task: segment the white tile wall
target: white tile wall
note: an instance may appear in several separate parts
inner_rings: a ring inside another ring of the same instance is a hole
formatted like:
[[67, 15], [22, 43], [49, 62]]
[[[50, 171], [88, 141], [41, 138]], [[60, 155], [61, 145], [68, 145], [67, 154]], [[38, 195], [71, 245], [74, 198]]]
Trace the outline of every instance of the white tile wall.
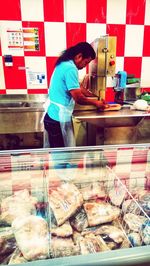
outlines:
[[45, 38], [46, 50], [46, 56], [59, 56], [60, 53], [65, 49], [66, 49], [66, 26], [64, 22], [45, 22], [45, 32], [46, 40]]
[[8, 35], [7, 31], [8, 29], [11, 30], [15, 30], [13, 31], [21, 29], [22, 31], [22, 22], [20, 21], [11, 21], [7, 20], [9, 21], [0, 21], [0, 29], [1, 41], [2, 55], [7, 55], [22, 56], [24, 55], [24, 51], [22, 47], [22, 49], [12, 49], [8, 48]]
[[25, 21], [44, 21], [43, 6], [43, 0], [21, 0], [21, 10], [22, 20]]
[[125, 45], [125, 56], [130, 56], [135, 57], [133, 56], [139, 57], [137, 56], [142, 56], [143, 48], [143, 42], [144, 30], [144, 26], [142, 25], [126, 25], [126, 33], [125, 40], [126, 38]]
[[47, 87], [47, 83], [46, 66], [46, 58], [44, 57], [25, 56], [25, 63], [26, 69], [26, 73], [31, 70], [33, 73], [34, 75], [34, 72], [38, 72], [43, 73], [41, 72], [45, 73], [45, 82], [46, 83], [37, 85], [31, 84], [29, 84], [29, 78], [28, 74], [26, 75], [27, 79], [27, 88], [30, 89], [45, 88]]
[[68, 22], [86, 22], [86, 0], [65, 0], [65, 21]]
[[141, 78], [141, 87], [149, 87], [150, 85], [150, 57], [143, 57], [142, 62]]
[[145, 15], [145, 25], [150, 25], [150, 0], [146, 0], [146, 4]]
[[107, 0], [107, 23], [110, 24], [125, 24], [126, 22], [126, 6], [127, 0]]
[[106, 24], [94, 23], [87, 23], [86, 26], [86, 31], [87, 37], [86, 35], [87, 42], [91, 43], [92, 41], [101, 36], [106, 35]]

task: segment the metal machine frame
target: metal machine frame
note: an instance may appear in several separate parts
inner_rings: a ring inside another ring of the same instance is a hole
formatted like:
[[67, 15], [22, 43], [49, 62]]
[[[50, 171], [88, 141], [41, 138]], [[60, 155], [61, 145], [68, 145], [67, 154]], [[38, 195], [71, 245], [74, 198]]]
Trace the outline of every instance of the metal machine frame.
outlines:
[[90, 88], [93, 93], [98, 96], [98, 99], [105, 99], [105, 95], [107, 84], [107, 76], [111, 76], [111, 77], [115, 76], [116, 56], [116, 37], [114, 36], [110, 36], [106, 35], [101, 37], [94, 40], [91, 44], [94, 49], [96, 53], [96, 57], [89, 65], [90, 86]]

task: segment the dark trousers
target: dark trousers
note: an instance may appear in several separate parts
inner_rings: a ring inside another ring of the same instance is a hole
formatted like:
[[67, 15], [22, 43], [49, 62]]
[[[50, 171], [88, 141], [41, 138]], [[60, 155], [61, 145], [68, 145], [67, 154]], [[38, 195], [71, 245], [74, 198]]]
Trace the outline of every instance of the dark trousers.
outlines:
[[60, 124], [59, 122], [52, 119], [47, 115], [49, 114], [46, 114], [44, 118], [44, 127], [48, 134], [49, 143], [51, 148], [55, 148], [64, 147], [64, 142], [62, 133]]

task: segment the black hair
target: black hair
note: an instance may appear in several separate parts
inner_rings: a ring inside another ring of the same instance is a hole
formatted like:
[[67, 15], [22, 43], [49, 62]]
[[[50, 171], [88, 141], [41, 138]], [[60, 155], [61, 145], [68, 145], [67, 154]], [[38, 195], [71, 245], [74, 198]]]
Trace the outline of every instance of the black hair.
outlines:
[[70, 60], [74, 60], [74, 57], [80, 53], [82, 53], [83, 58], [85, 58], [92, 57], [90, 58], [95, 59], [96, 55], [94, 50], [92, 46], [87, 42], [81, 42], [63, 51], [59, 58], [57, 60], [55, 65], [59, 65], [62, 62]]

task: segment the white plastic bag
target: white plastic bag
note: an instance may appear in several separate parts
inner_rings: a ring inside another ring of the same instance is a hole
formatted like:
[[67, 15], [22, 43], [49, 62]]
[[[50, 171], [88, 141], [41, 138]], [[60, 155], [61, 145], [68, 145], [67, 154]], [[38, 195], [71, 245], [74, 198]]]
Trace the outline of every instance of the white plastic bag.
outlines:
[[48, 108], [50, 104], [50, 100], [48, 97], [47, 99], [43, 105], [44, 111], [44, 112], [40, 121], [40, 123], [43, 123], [45, 115], [47, 112]]
[[148, 101], [142, 100], [144, 99], [140, 99], [136, 101], [135, 101], [133, 105], [133, 107], [134, 109], [143, 111], [147, 110], [149, 106], [147, 102]]
[[72, 119], [72, 114], [74, 107], [75, 102], [73, 101], [75, 100], [71, 99], [69, 105], [67, 107], [59, 104], [60, 105], [56, 104], [59, 106], [59, 117], [61, 129], [63, 137], [65, 147], [71, 147], [75, 146], [75, 140], [73, 128]]

